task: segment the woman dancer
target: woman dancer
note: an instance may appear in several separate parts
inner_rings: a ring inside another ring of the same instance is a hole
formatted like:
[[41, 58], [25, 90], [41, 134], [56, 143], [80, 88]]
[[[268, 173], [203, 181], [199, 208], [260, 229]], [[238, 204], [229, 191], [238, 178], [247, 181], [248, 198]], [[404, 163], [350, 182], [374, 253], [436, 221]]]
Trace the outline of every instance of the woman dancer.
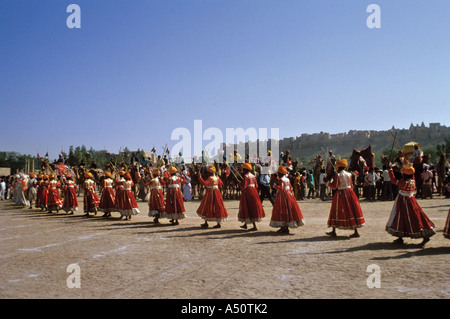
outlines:
[[344, 159], [336, 161], [337, 172], [333, 178], [333, 182], [329, 185], [333, 189], [338, 189], [333, 197], [328, 222], [328, 227], [332, 227], [332, 231], [326, 234], [335, 237], [336, 235], [336, 228], [349, 230], [354, 230], [354, 233], [349, 237], [358, 237], [360, 236], [357, 229], [363, 226], [365, 222], [358, 198], [357, 197], [352, 188], [352, 174], [346, 171], [347, 164], [347, 160]]
[[210, 166], [207, 170], [209, 172], [209, 176], [206, 181], [199, 177], [199, 182], [206, 187], [206, 192], [197, 211], [198, 216], [205, 220], [205, 223], [200, 225], [203, 228], [209, 228], [208, 221], [215, 221], [217, 224], [212, 228], [221, 228], [221, 222], [228, 218], [228, 213], [224, 205], [223, 199], [219, 188], [223, 185], [222, 181], [216, 174], [216, 170], [214, 166]]
[[424, 246], [435, 233], [434, 224], [427, 216], [419, 205], [414, 196], [415, 186], [414, 174], [416, 170], [409, 164], [404, 164], [401, 170], [403, 174], [401, 179], [397, 180], [392, 169], [392, 164], [390, 164], [389, 176], [392, 184], [398, 185], [400, 189], [395, 201], [388, 221], [386, 225], [386, 231], [397, 238], [394, 243], [403, 244], [403, 237], [418, 238], [423, 238], [423, 241], [418, 245]]
[[290, 181], [285, 175], [287, 174], [287, 170], [285, 166], [279, 166], [278, 173], [278, 179], [274, 186], [277, 190], [274, 205], [272, 211], [272, 217], [269, 225], [274, 228], [279, 227], [281, 228], [276, 232], [283, 233], [289, 233], [289, 227], [294, 228], [305, 225], [303, 216], [294, 194]]

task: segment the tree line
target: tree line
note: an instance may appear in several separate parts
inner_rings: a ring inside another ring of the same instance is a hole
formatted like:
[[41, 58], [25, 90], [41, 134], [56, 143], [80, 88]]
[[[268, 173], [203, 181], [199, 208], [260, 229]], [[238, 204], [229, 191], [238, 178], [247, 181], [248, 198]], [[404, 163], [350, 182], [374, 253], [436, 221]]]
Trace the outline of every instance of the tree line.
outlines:
[[[11, 168], [11, 174], [21, 170], [25, 170], [27, 161], [31, 163], [34, 161], [34, 166], [37, 171], [40, 167], [42, 157], [49, 159], [50, 163], [63, 159], [69, 166], [78, 166], [84, 162], [89, 168], [94, 160], [98, 168], [103, 168], [108, 163], [120, 164], [122, 162], [129, 165], [134, 154], [141, 163], [147, 162], [142, 149], [136, 152], [132, 152], [126, 147], [117, 154], [111, 153], [105, 150], [96, 150], [91, 147], [88, 150], [85, 145], [75, 147], [70, 145], [68, 153], [61, 151], [57, 158], [50, 160], [47, 153], [45, 156], [36, 155], [36, 156], [21, 154], [17, 152], [10, 152], [0, 151], [0, 167], [7, 167]], [[445, 137], [442, 144], [431, 145], [421, 149], [426, 154], [430, 154], [430, 163], [435, 164], [438, 162], [441, 154], [450, 153], [450, 137]], [[375, 164], [381, 168], [381, 156], [376, 156]], [[380, 155], [390, 155], [391, 149], [385, 148]], [[392, 151], [396, 154], [397, 148]], [[30, 169], [33, 166], [29, 165]]]

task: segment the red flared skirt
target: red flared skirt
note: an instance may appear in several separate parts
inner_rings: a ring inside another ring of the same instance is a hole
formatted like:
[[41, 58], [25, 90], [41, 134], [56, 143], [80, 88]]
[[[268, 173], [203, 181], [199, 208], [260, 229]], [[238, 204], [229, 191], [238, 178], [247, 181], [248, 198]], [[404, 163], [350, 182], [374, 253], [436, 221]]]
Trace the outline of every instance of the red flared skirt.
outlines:
[[148, 201], [149, 209], [149, 216], [155, 216], [164, 212], [165, 212], [166, 206], [163, 194], [162, 189], [153, 189], [150, 191], [149, 202]]
[[124, 191], [122, 187], [118, 187], [116, 190], [116, 194], [115, 198], [116, 202], [116, 208], [118, 211], [122, 211], [124, 206], [124, 200], [123, 193]]
[[53, 188], [49, 189], [48, 190], [47, 205], [47, 209], [50, 211], [55, 210], [59, 210], [63, 205], [63, 201], [59, 194], [58, 189], [51, 189]]
[[417, 202], [414, 196], [404, 196], [399, 193], [394, 203], [389, 220], [386, 226], [386, 231], [394, 236], [399, 237], [421, 238], [430, 237], [435, 235], [434, 224], [427, 216]]
[[67, 212], [73, 210], [77, 210], [79, 205], [78, 206], [77, 196], [75, 188], [71, 187], [68, 187], [64, 192], [64, 198], [63, 209]]
[[242, 190], [242, 192], [239, 206], [238, 219], [239, 221], [247, 223], [258, 222], [262, 220], [265, 216], [265, 213], [258, 195], [257, 189], [254, 187], [249, 187]]
[[99, 208], [100, 211], [107, 213], [117, 210], [116, 205], [116, 198], [114, 192], [114, 190], [110, 187], [105, 187], [107, 188], [103, 189], [102, 194], [100, 199]]
[[133, 191], [130, 189], [124, 189], [122, 193], [123, 205], [123, 207], [120, 212], [122, 216], [127, 216], [136, 215], [140, 213]]
[[48, 194], [48, 189], [45, 187], [39, 187], [38, 190], [36, 202], [36, 205], [34, 206], [41, 208], [46, 208], [47, 204]]
[[221, 193], [218, 188], [207, 188], [204, 196], [200, 205], [197, 210], [197, 215], [207, 221], [215, 221], [220, 222], [226, 220], [228, 217], [228, 213], [225, 207]]
[[185, 210], [183, 198], [180, 188], [168, 188], [166, 198], [166, 212], [167, 218], [172, 219], [181, 219], [185, 218]]
[[269, 224], [272, 227], [291, 227], [293, 228], [301, 226], [305, 224], [303, 215], [297, 202], [293, 194], [288, 190], [281, 189], [277, 191], [277, 192], [272, 212], [271, 220]]
[[84, 202], [83, 204], [84, 212], [96, 212], [97, 209], [99, 205], [99, 200], [97, 195], [95, 191], [91, 188], [86, 188], [84, 194]]
[[359, 201], [354, 191], [350, 188], [345, 189], [337, 190], [333, 198], [329, 216], [327, 224], [331, 227], [342, 229], [354, 229], [363, 226], [365, 222]]

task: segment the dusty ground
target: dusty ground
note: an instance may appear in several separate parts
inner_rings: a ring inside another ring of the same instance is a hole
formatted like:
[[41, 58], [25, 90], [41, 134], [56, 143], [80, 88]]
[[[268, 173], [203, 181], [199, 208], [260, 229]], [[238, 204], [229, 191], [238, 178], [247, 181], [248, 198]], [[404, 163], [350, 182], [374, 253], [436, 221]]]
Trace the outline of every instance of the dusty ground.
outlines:
[[[121, 221], [117, 212], [109, 219], [102, 218], [100, 212], [96, 217], [86, 218], [80, 211], [74, 215], [56, 214], [14, 207], [11, 201], [0, 201], [0, 245], [1, 249], [0, 298], [203, 298], [295, 298], [431, 298], [450, 299], [450, 240], [444, 238], [442, 232], [450, 203], [448, 199], [437, 197], [418, 202], [436, 225], [437, 233], [424, 248], [417, 247], [421, 239], [406, 239], [406, 245], [399, 246], [392, 244], [394, 238], [383, 230], [394, 202], [361, 202], [367, 225], [360, 229], [361, 238], [347, 238], [351, 231], [338, 231], [338, 237], [333, 239], [326, 236], [326, 224], [331, 201], [309, 200], [299, 202], [307, 224], [286, 235], [278, 234], [274, 228], [269, 227], [271, 208], [270, 202], [265, 201], [266, 218], [258, 225], [259, 231], [251, 232], [241, 229], [237, 217], [238, 201], [225, 201], [231, 218], [219, 229], [200, 229], [201, 219], [194, 213], [200, 201], [186, 202], [187, 216], [178, 226], [170, 226], [166, 218], [157, 227], [147, 215], [148, 209], [145, 202], [138, 202], [142, 213], [128, 221]], [[67, 267], [75, 262], [80, 268], [81, 288], [67, 288]], [[380, 267], [381, 288], [368, 288], [367, 279], [371, 274], [366, 268], [374, 263]]]

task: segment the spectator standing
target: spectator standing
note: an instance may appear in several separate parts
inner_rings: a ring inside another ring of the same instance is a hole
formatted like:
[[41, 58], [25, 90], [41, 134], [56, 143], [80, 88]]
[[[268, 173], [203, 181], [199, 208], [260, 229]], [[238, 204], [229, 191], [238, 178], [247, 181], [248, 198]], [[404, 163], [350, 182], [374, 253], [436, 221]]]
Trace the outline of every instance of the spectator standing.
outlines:
[[393, 200], [392, 184], [389, 177], [389, 170], [388, 170], [386, 165], [383, 165], [382, 180], [383, 178], [383, 185], [382, 200], [385, 201], [389, 200]]

